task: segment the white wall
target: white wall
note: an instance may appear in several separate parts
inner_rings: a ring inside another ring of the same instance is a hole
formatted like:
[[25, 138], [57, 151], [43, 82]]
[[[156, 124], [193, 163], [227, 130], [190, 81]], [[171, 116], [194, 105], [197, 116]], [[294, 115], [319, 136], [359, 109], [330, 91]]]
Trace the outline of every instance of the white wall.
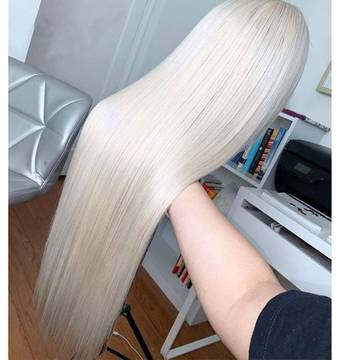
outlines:
[[[308, 25], [310, 34], [310, 44], [308, 60], [302, 77], [287, 106], [289, 108], [305, 115], [331, 128], [331, 97], [317, 92], [316, 88], [331, 59], [331, 0], [286, 0], [302, 10]], [[143, 41], [129, 77], [130, 82], [136, 80], [155, 66], [171, 52], [191, 30], [196, 23], [213, 7], [224, 0], [199, 0], [195, 2], [191, 0], [157, 0], [158, 7], [154, 10], [147, 33]], [[331, 146], [331, 133], [325, 133], [321, 143], [327, 146]]]
[[[152, 0], [148, 2], [152, 8], [146, 29], [145, 34], [136, 46], [135, 57], [124, 74], [124, 67], [109, 69], [114, 84], [108, 84], [110, 93], [135, 80], [154, 67], [172, 51], [191, 30], [200, 18], [223, 0]], [[299, 84], [289, 102], [287, 107], [304, 114], [313, 119], [330, 127], [331, 123], [331, 97], [317, 92], [316, 88], [325, 70], [331, 59], [331, 0], [286, 0], [300, 8], [304, 14], [310, 31], [310, 45], [308, 61]], [[24, 61], [33, 30], [33, 26], [41, 0], [9, 0], [9, 54]], [[331, 147], [331, 133], [324, 135], [321, 143]], [[123, 78], [127, 79], [120, 84], [117, 79]], [[104, 95], [109, 95], [105, 90]]]
[[[151, 12], [148, 6], [153, 0], [54, 0], [42, 0], [26, 61], [31, 65], [82, 90], [92, 97], [94, 106], [102, 98], [124, 87], [122, 80], [133, 57], [136, 49], [137, 36], [143, 33], [146, 14]], [[115, 81], [119, 87], [112, 87]]]
[[155, 5], [149, 21], [147, 31], [143, 39], [136, 58], [129, 75], [128, 82], [132, 82], [138, 79], [153, 68], [169, 55], [194, 27], [210, 10], [225, 0], [199, 0], [195, 1], [191, 0], [155, 0]]
[[[317, 86], [331, 59], [331, 0], [286, 0], [290, 3], [298, 7], [303, 13], [307, 22], [310, 34], [310, 44], [308, 61], [305, 68], [303, 75], [295, 91], [288, 104], [288, 107], [305, 115], [331, 128], [331, 97], [316, 91]], [[331, 147], [331, 133], [327, 133], [323, 138], [321, 142], [323, 145]]]
[[9, 0], [8, 4], [9, 10], [9, 55], [23, 61], [25, 60], [34, 28], [35, 20], [40, 6], [41, 0]]

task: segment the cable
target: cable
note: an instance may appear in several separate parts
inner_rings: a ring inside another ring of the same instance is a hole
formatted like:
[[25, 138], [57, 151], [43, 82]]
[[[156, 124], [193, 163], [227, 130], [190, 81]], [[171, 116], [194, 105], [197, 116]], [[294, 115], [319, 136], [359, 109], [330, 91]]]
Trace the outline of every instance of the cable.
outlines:
[[125, 336], [118, 332], [119, 331], [114, 330], [113, 333], [113, 335], [121, 337], [129, 346], [137, 355], [141, 360], [144, 360], [140, 354], [136, 349]]

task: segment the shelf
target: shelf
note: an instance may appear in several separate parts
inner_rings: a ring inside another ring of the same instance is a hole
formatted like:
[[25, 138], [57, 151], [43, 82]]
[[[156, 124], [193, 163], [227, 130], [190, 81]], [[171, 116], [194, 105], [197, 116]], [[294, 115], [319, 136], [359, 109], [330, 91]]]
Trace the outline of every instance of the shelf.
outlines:
[[294, 117], [282, 112], [280, 112], [278, 116], [278, 118], [280, 117], [287, 120], [291, 122], [297, 122], [299, 119], [295, 117]]
[[269, 176], [273, 171], [274, 166], [276, 165], [280, 155], [285, 145], [292, 136], [296, 125], [298, 123], [298, 119], [281, 112], [278, 116], [268, 127], [278, 128], [282, 127], [287, 129], [287, 130], [279, 146], [270, 162], [266, 172], [261, 180], [257, 180], [253, 175], [243, 170], [238, 168], [235, 164], [233, 166], [230, 161], [221, 166], [226, 169], [240, 178], [248, 184], [256, 188], [262, 188], [266, 187], [265, 183], [267, 183]]
[[222, 167], [228, 170], [234, 174], [241, 178], [248, 183], [257, 188], [260, 186], [260, 181], [253, 177], [252, 174], [242, 171], [234, 166], [231, 165], [227, 163], [227, 164], [222, 165]]
[[[163, 230], [166, 226], [161, 223], [149, 247], [142, 263], [143, 266], [148, 273], [175, 307], [180, 310], [187, 296], [189, 291], [171, 271], [180, 253], [171, 245], [171, 240], [167, 239], [169, 234], [164, 238]], [[195, 302], [190, 310], [186, 320], [189, 325], [193, 325], [201, 322], [206, 321], [206, 317], [199, 305], [199, 302]]]
[[177, 309], [180, 309], [184, 302], [188, 292], [188, 290], [171, 271], [176, 261], [178, 256], [169, 245], [161, 240], [161, 236], [155, 236], [149, 248], [143, 261], [143, 266], [167, 296]]

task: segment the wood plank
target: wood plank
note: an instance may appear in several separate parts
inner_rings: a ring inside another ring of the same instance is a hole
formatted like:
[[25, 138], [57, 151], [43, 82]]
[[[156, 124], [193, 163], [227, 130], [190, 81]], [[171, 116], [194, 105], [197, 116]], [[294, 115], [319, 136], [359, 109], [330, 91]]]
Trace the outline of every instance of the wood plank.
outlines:
[[[26, 276], [18, 260], [16, 258], [9, 262], [9, 271], [10, 295], [13, 301], [18, 317], [31, 347], [31, 351], [35, 359], [50, 359], [50, 350], [46, 345], [44, 339], [42, 338], [37, 319], [33, 306], [32, 299], [33, 290], [28, 283]], [[25, 357], [20, 357], [19, 360], [27, 358]], [[15, 335], [10, 333], [10, 337]]]
[[[58, 355], [51, 346], [42, 337], [32, 303], [33, 292], [41, 260], [42, 253], [58, 200], [60, 196], [64, 182], [62, 178], [49, 193], [36, 199], [9, 209], [9, 291], [11, 300], [9, 304], [9, 356], [11, 360], [50, 360], [59, 359]], [[161, 290], [144, 269], [140, 267], [134, 280], [127, 299], [132, 308], [132, 313], [155, 359], [162, 359], [160, 349], [171, 326], [177, 315], [177, 311]], [[221, 342], [176, 358], [181, 360], [208, 359], [235, 359]], [[213, 334], [213, 330], [207, 322], [194, 326], [184, 325], [173, 346], [177, 346]], [[116, 329], [127, 338], [136, 349], [144, 356], [129, 325], [124, 317], [120, 316], [116, 323]], [[137, 356], [123, 339], [113, 336], [107, 344], [132, 359], [137, 359]], [[107, 352], [98, 359], [105, 360], [115, 360], [115, 356]]]
[[21, 323], [18, 317], [16, 309], [10, 296], [9, 299], [9, 335], [10, 333], [9, 340], [9, 359], [12, 360], [22, 359], [35, 360], [33, 356], [31, 351], [31, 347], [28, 342], [23, 328]]

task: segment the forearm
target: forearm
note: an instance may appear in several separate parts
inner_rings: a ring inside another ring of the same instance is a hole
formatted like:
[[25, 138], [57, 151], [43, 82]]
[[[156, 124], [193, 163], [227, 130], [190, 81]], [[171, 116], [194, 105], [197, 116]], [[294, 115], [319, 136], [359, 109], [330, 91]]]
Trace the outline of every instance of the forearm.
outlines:
[[268, 300], [284, 290], [280, 285], [265, 261], [253, 247], [226, 219], [216, 208], [200, 185], [196, 183], [190, 186], [176, 198], [169, 210], [169, 214], [181, 251], [190, 274], [198, 296], [213, 327], [236, 357], [247, 358], [251, 336], [258, 316]]

